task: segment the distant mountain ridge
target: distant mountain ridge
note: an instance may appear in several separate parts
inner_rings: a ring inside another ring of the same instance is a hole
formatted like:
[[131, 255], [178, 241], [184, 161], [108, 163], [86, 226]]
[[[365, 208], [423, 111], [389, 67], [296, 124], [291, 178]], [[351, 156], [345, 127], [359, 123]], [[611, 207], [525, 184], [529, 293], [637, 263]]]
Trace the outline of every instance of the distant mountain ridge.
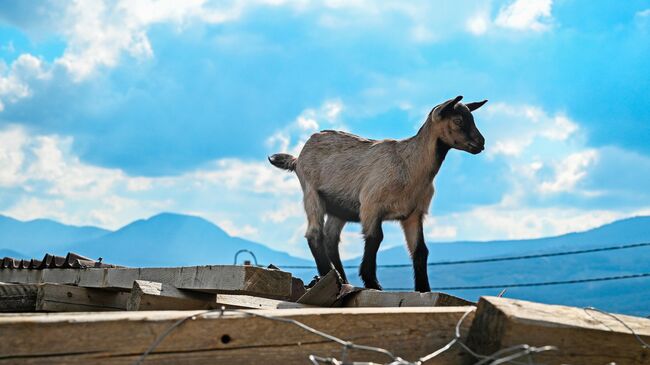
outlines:
[[71, 244], [72, 242], [96, 238], [110, 232], [111, 231], [100, 228], [89, 226], [78, 226], [66, 225], [52, 220], [44, 219], [39, 219], [27, 221], [22, 221], [12, 218], [6, 216], [0, 215], [0, 248], [9, 249], [21, 254], [31, 257], [41, 257], [45, 254], [44, 249], [54, 251], [60, 250]]
[[[429, 261], [455, 260], [499, 256], [510, 254], [518, 254], [524, 251], [528, 253], [552, 250], [572, 250], [605, 245], [626, 244], [644, 242], [650, 242], [650, 216], [639, 216], [620, 220], [581, 232], [575, 232], [549, 237], [530, 239], [479, 241], [462, 241], [439, 243], [431, 242], [427, 244], [429, 251]], [[410, 258], [404, 244], [378, 251], [378, 263], [387, 264], [398, 264], [410, 262]], [[361, 256], [344, 261], [345, 264], [360, 264]]]
[[[152, 217], [135, 221], [115, 231], [109, 231], [94, 227], [74, 227], [47, 220], [23, 222], [0, 215], [0, 256], [41, 258], [45, 252], [63, 255], [69, 250], [93, 258], [103, 257], [104, 262], [136, 267], [232, 264], [236, 250], [245, 249], [254, 251], [260, 264], [272, 263], [280, 267], [291, 265], [313, 266], [313, 261], [294, 257], [261, 244], [229, 235], [219, 227], [203, 218], [171, 213], [161, 213]], [[430, 266], [428, 270], [432, 288], [531, 283], [650, 273], [650, 246], [641, 248], [606, 251], [594, 253], [502, 262], [436, 266]], [[477, 242], [429, 243], [429, 262], [508, 256], [546, 252], [569, 251], [588, 248], [646, 242], [650, 242], [650, 217], [635, 217], [614, 222], [588, 231], [536, 239]], [[616, 312], [647, 316], [650, 312], [650, 278], [635, 279], [568, 285], [541, 286], [508, 289], [506, 296], [543, 302], [581, 306], [592, 306]], [[379, 268], [378, 275], [384, 288], [411, 288], [413, 284], [411, 267], [399, 268]], [[408, 264], [411, 260], [402, 242], [383, 242], [395, 245], [379, 252], [378, 264]], [[476, 290], [446, 290], [451, 293], [472, 300], [481, 295], [497, 295], [501, 288]], [[295, 275], [307, 280], [317, 273], [314, 268], [289, 270]], [[353, 284], [360, 285], [355, 269], [348, 269], [347, 273]], [[358, 265], [360, 258], [345, 261], [347, 265]], [[250, 259], [249, 255], [243, 255], [239, 260]]]
[[[200, 217], [170, 213], [162, 213], [149, 218], [135, 221], [117, 230], [96, 238], [75, 242], [66, 249], [93, 258], [101, 256], [107, 262], [129, 266], [178, 266], [220, 264], [232, 264], [237, 251], [243, 249], [253, 251], [260, 264], [280, 263], [294, 265], [310, 264], [308, 260], [294, 257], [284, 252], [274, 250], [262, 244], [229, 235], [216, 225]], [[240, 262], [245, 259], [253, 261], [249, 254], [240, 256]]]

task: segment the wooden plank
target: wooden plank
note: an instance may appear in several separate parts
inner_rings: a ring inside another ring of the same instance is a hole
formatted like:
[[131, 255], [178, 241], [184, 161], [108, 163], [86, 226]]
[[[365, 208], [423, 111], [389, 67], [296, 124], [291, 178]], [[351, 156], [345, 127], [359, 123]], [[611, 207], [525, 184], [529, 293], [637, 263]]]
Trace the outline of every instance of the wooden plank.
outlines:
[[215, 309], [223, 307], [230, 309], [269, 309], [298, 308], [309, 307], [302, 304], [272, 299], [244, 295], [222, 294], [214, 294], [184, 290], [178, 289], [167, 284], [136, 280], [130, 294], [129, 300], [127, 306], [127, 310], [182, 310]]
[[31, 284], [37, 284], [41, 282], [42, 270], [36, 270], [14, 269], [0, 269], [0, 282], [10, 283]]
[[35, 310], [38, 288], [38, 284], [16, 284], [0, 283], [0, 312], [31, 312]]
[[449, 306], [456, 306], [473, 305], [475, 304], [465, 300], [448, 294], [435, 292], [422, 293], [418, 292], [387, 292], [370, 289], [367, 289], [349, 294], [343, 302], [343, 306], [350, 307], [404, 307]]
[[311, 306], [294, 302], [277, 300], [244, 295], [222, 294], [216, 294], [216, 299], [217, 307], [225, 306], [226, 308], [237, 309], [276, 309], [299, 308], [311, 307]]
[[247, 294], [280, 299], [288, 299], [291, 295], [291, 274], [286, 272], [250, 266], [218, 265], [214, 266], [200, 266], [169, 268], [127, 268], [89, 269], [81, 270], [78, 286], [131, 290], [134, 280], [143, 280], [164, 283], [180, 289], [184, 289], [217, 293], [228, 293]]
[[291, 296], [289, 300], [293, 302], [296, 302], [300, 297], [306, 293], [306, 289], [304, 285], [304, 282], [299, 278], [291, 277], [292, 283], [292, 291]]
[[29, 284], [48, 283], [68, 284], [94, 288], [109, 288], [127, 291], [131, 289], [135, 280], [144, 280], [165, 283], [180, 289], [184, 289], [218, 293], [247, 294], [279, 299], [290, 299], [292, 288], [291, 273], [250, 266], [218, 265], [216, 266], [199, 266], [168, 268], [103, 268], [26, 270], [4, 269], [0, 270], [0, 282]]
[[334, 270], [330, 270], [326, 275], [320, 278], [320, 280], [296, 301], [299, 303], [310, 305], [326, 307], [332, 306], [338, 299], [342, 286], [342, 282], [338, 273]]
[[141, 280], [134, 281], [127, 305], [127, 310], [133, 311], [156, 310], [187, 310], [210, 309], [218, 308], [216, 301], [215, 294], [182, 290], [176, 288], [168, 284]]
[[[0, 316], [0, 364], [41, 364], [64, 363], [131, 364], [170, 326], [183, 318], [195, 318], [185, 322], [170, 333], [148, 357], [146, 363], [171, 364], [179, 363], [192, 364], [305, 364], [309, 355], [341, 357], [341, 346], [310, 333], [293, 324], [249, 316], [251, 312], [281, 318], [290, 318], [322, 331], [359, 344], [382, 347], [405, 359], [414, 360], [443, 346], [453, 338], [454, 327], [461, 316], [473, 307], [445, 307], [441, 308], [316, 308], [269, 310], [227, 311], [222, 315], [219, 310], [203, 317], [200, 311], [114, 312], [69, 314], [65, 313], [13, 316]], [[388, 362], [388, 357], [365, 351], [350, 350], [347, 361], [363, 361]], [[436, 364], [459, 364], [464, 356], [456, 347], [437, 358]], [[466, 333], [472, 318], [471, 313], [460, 330]]]
[[[481, 297], [468, 340], [468, 345], [479, 354], [491, 354], [498, 350], [515, 345], [524, 344], [539, 347], [549, 345], [558, 347], [559, 350], [545, 352], [534, 355], [535, 363], [562, 364], [567, 363], [578, 365], [615, 363], [619, 365], [638, 365], [650, 363], [650, 349], [644, 349], [627, 327], [610, 315], [581, 308], [543, 304], [497, 297]], [[650, 342], [650, 319], [616, 314], [615, 316], [636, 332], [646, 343]]]
[[36, 311], [57, 312], [72, 312], [95, 311], [110, 311], [125, 310], [129, 294], [122, 292], [109, 290], [86, 288], [68, 285], [46, 283], [38, 285], [38, 294], [36, 304]]

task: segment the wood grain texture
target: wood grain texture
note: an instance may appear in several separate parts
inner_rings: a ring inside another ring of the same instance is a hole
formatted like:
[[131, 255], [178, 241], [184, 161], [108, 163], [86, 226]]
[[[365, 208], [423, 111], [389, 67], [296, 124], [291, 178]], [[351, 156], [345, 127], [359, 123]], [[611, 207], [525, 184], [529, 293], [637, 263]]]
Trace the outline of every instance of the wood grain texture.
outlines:
[[38, 285], [38, 294], [36, 302], [36, 311], [57, 312], [73, 312], [96, 311], [116, 311], [125, 310], [129, 294], [124, 292], [100, 289], [86, 288], [68, 285], [46, 283]]
[[[473, 307], [441, 307], [437, 308], [316, 308], [226, 312], [223, 316], [217, 311], [205, 316], [196, 311], [121, 312], [86, 313], [68, 314], [64, 313], [12, 316], [0, 315], [0, 364], [40, 364], [63, 363], [132, 364], [159, 335], [180, 319], [193, 315], [195, 319], [186, 321], [169, 335], [150, 356], [145, 363], [170, 364], [182, 363], [191, 364], [305, 364], [309, 354], [340, 357], [342, 347], [291, 324], [250, 316], [244, 312], [256, 312], [281, 318], [291, 318], [328, 333], [359, 344], [383, 347], [404, 358], [414, 360], [445, 345], [453, 337], [454, 327], [461, 316]], [[351, 352], [349, 360], [387, 362], [388, 358], [382, 355], [356, 350]], [[455, 347], [432, 364], [459, 364], [464, 356]], [[472, 319], [472, 314], [464, 323], [462, 330], [466, 334]]]
[[[560, 350], [541, 353], [534, 356], [535, 361], [541, 363], [583, 365], [616, 363], [618, 365], [650, 365], [650, 349], [644, 349], [626, 327], [610, 315], [581, 308], [552, 305], [495, 297], [482, 297], [479, 302], [477, 311], [468, 340], [468, 345], [480, 354], [489, 354], [506, 347], [522, 344], [538, 347], [548, 345], [556, 346]], [[615, 316], [625, 323], [647, 342], [650, 342], [650, 319], [616, 314]]]
[[135, 280], [127, 303], [127, 310], [132, 311], [161, 310], [189, 310], [212, 309], [218, 308], [216, 301], [216, 294], [190, 291], [178, 289], [168, 284], [141, 280]]
[[387, 292], [370, 289], [364, 290], [352, 293], [345, 298], [342, 306], [349, 307], [416, 307], [439, 306], [461, 306], [472, 305], [475, 304], [465, 300], [445, 293], [429, 292], [425, 293], [415, 292]]
[[38, 290], [38, 284], [14, 284], [0, 283], [0, 312], [31, 312], [35, 310]]
[[109, 268], [22, 270], [6, 269], [0, 270], [0, 282], [30, 284], [47, 283], [68, 284], [94, 288], [112, 288], [126, 291], [131, 289], [135, 280], [144, 280], [165, 283], [180, 289], [185, 289], [212, 292], [247, 294], [279, 299], [287, 299], [291, 297], [292, 285], [290, 273], [251, 266], [218, 265], [214, 266], [198, 266], [171, 268]]
[[334, 270], [330, 270], [327, 274], [320, 278], [316, 284], [305, 292], [297, 301], [297, 303], [325, 307], [331, 307], [337, 300], [341, 291], [342, 282], [338, 273]]

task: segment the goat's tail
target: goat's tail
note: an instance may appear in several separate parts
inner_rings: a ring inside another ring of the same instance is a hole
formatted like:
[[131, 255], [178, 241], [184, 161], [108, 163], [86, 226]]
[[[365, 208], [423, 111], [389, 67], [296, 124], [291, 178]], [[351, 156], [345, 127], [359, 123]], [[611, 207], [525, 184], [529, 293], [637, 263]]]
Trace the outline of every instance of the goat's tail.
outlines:
[[297, 159], [293, 156], [289, 154], [283, 153], [274, 154], [268, 157], [269, 162], [276, 167], [290, 171], [294, 171], [296, 167]]

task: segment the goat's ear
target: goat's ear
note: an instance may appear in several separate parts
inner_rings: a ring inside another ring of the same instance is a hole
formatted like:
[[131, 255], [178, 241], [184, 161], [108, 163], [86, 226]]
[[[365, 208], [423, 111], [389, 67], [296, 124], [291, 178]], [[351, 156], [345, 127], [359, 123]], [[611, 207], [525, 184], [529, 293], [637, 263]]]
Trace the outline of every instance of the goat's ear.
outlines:
[[462, 96], [458, 96], [454, 98], [449, 100], [448, 100], [434, 108], [436, 114], [443, 116], [447, 115], [449, 113], [454, 110], [454, 106], [464, 97]]
[[485, 104], [488, 100], [484, 100], [479, 102], [475, 102], [467, 103], [466, 106], [470, 109], [468, 110], [473, 111], [479, 108]]

